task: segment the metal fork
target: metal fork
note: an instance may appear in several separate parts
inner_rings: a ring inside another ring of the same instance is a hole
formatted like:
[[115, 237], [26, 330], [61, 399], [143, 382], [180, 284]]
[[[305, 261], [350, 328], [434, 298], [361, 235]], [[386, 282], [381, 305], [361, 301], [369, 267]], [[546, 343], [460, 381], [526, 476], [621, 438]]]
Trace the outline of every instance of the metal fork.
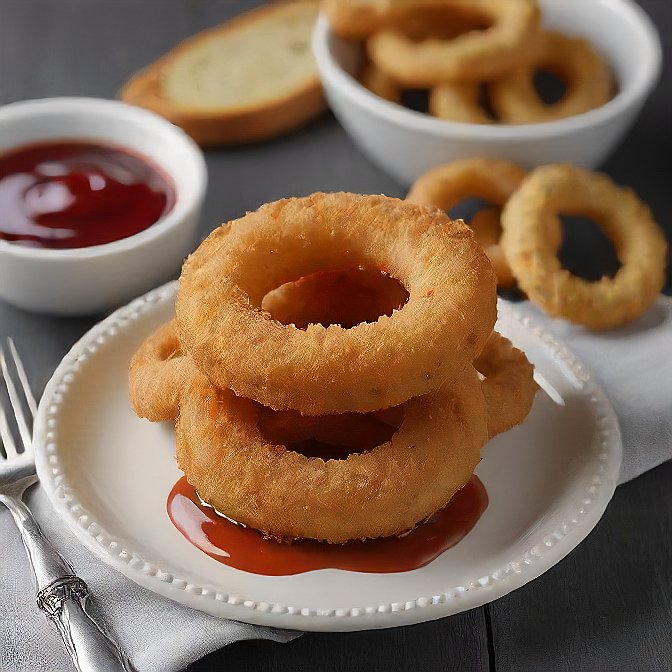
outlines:
[[[32, 421], [38, 407], [31, 392], [25, 371], [12, 340], [7, 338], [7, 347], [14, 365], [16, 378], [12, 376], [4, 349], [0, 342], [0, 370], [13, 412], [6, 412], [0, 399], [0, 501], [9, 509], [18, 528], [32, 566], [37, 586], [37, 605], [56, 626], [77, 670], [81, 672], [106, 672], [133, 671], [130, 663], [102, 626], [95, 621], [88, 608], [88, 587], [45, 537], [22, 498], [27, 489], [37, 482], [32, 441]], [[7, 415], [13, 416], [22, 449], [18, 451]], [[18, 388], [24, 392], [25, 404], [21, 400]], [[30, 416], [30, 421], [26, 420], [25, 405]]]

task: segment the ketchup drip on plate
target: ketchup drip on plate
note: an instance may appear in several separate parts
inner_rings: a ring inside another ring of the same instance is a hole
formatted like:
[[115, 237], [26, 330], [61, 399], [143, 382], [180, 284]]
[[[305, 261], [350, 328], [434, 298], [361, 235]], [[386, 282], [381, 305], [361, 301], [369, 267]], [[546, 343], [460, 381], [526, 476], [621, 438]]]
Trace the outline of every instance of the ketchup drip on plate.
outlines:
[[266, 539], [258, 532], [230, 521], [202, 503], [193, 487], [183, 477], [175, 484], [168, 497], [167, 508], [170, 519], [183, 536], [195, 546], [219, 562], [251, 573], [273, 576], [291, 575], [314, 570], [331, 568], [368, 573], [387, 573], [408, 571], [422, 567], [459, 542], [475, 525], [488, 505], [488, 497], [484, 485], [475, 475], [454, 497], [445, 508], [404, 536], [352, 542], [342, 545], [332, 545], [309, 540], [300, 540], [288, 545]]
[[65, 142], [47, 142], [19, 147], [0, 154], [0, 238], [27, 246], [57, 249], [81, 248], [108, 243], [128, 237], [148, 228], [172, 208], [175, 202], [175, 189], [170, 179], [147, 159], [122, 148], [95, 143], [69, 141]]

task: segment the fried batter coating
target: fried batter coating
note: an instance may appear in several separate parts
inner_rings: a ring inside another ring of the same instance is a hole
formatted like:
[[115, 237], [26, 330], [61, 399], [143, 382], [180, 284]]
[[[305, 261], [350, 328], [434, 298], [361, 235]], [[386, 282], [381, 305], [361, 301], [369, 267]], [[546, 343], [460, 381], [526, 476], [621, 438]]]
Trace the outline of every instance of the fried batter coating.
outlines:
[[389, 441], [367, 452], [352, 454], [341, 460], [310, 458], [266, 440], [258, 426], [261, 415], [259, 404], [209, 386], [192, 387], [184, 397], [176, 428], [178, 464], [203, 499], [227, 516], [273, 537], [285, 539], [308, 538], [335, 543], [404, 533], [440, 509], [465, 485], [479, 461], [481, 449], [488, 439], [486, 403], [476, 373], [471, 367], [459, 382], [445, 385], [440, 390], [406, 401], [402, 425]]
[[[522, 290], [548, 314], [596, 330], [608, 329], [627, 323], [642, 315], [655, 300], [664, 286], [667, 246], [663, 232], [655, 222], [649, 209], [632, 190], [616, 186], [607, 175], [565, 164], [551, 164], [533, 170], [507, 203], [502, 214], [503, 233], [501, 243], [512, 270]], [[561, 228], [560, 214], [591, 217], [601, 228], [614, 245], [621, 267], [613, 278], [605, 276], [597, 282], [589, 282], [572, 274], [561, 266], [554, 230]]]
[[[434, 207], [421, 206], [389, 197], [318, 193], [304, 198], [288, 199], [269, 204], [213, 232], [184, 264], [175, 305], [181, 344], [216, 388], [227, 389], [275, 409], [295, 409], [306, 415], [371, 411], [397, 405], [457, 379], [482, 349], [494, 325], [496, 314], [495, 276], [489, 261], [466, 224], [451, 220]], [[262, 300], [269, 291], [285, 283], [321, 270], [361, 266], [382, 269], [403, 284], [410, 295], [404, 307], [371, 323], [361, 323], [348, 330], [336, 325], [311, 324], [304, 330], [278, 322], [262, 309]]]

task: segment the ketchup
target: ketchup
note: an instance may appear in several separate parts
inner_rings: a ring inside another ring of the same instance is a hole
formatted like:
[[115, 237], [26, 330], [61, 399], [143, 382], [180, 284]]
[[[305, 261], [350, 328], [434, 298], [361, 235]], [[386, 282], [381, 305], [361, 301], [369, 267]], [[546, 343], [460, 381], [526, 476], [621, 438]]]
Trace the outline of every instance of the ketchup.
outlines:
[[264, 538], [261, 533], [237, 524], [218, 514], [210, 507], [202, 503], [193, 487], [182, 477], [171, 490], [167, 503], [168, 514], [174, 525], [189, 542], [219, 562], [251, 573], [273, 576], [291, 575], [314, 570], [330, 568], [369, 573], [387, 573], [408, 571], [422, 567], [459, 542], [475, 525], [488, 505], [488, 497], [484, 485], [475, 475], [466, 486], [454, 496], [445, 508], [404, 536], [349, 542], [343, 545], [332, 545], [310, 540], [299, 540], [288, 545]]
[[0, 154], [0, 238], [28, 246], [57, 249], [79, 248], [103, 244], [129, 237], [148, 228], [172, 208], [175, 202], [175, 189], [171, 179], [148, 159], [123, 148], [88, 142], [46, 142], [19, 147]]

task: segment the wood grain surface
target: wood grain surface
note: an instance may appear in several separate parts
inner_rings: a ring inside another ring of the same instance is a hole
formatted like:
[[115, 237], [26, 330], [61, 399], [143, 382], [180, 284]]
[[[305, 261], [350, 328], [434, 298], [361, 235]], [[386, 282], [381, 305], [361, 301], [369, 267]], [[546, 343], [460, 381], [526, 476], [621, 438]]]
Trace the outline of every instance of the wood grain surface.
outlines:
[[[346, 634], [308, 634], [285, 646], [266, 642], [242, 642], [216, 652], [189, 668], [191, 672], [268, 670], [405, 671], [595, 672], [599, 671], [670, 672], [672, 664], [672, 464], [667, 464], [618, 489], [603, 519], [592, 534], [564, 561], [531, 584], [485, 607], [432, 623], [381, 631]], [[113, 97], [126, 78], [164, 53], [179, 40], [260, 3], [242, 0], [0, 0], [0, 104], [27, 98], [66, 95]], [[201, 238], [220, 223], [277, 198], [323, 190], [342, 190], [403, 196], [404, 190], [361, 155], [334, 119], [328, 115], [303, 129], [278, 140], [250, 147], [207, 152], [210, 186], [200, 230]], [[634, 186], [672, 238], [672, 6], [671, 0], [640, 0], [662, 33], [666, 56], [665, 71], [639, 122], [604, 168], [617, 182]], [[0, 302], [0, 336], [13, 335], [27, 356], [27, 370], [37, 392], [41, 390], [67, 349], [97, 318], [58, 319], [26, 313]], [[608, 264], [606, 252], [584, 256], [570, 246], [565, 253], [578, 270]], [[672, 276], [668, 270], [667, 292], [672, 291]]]

